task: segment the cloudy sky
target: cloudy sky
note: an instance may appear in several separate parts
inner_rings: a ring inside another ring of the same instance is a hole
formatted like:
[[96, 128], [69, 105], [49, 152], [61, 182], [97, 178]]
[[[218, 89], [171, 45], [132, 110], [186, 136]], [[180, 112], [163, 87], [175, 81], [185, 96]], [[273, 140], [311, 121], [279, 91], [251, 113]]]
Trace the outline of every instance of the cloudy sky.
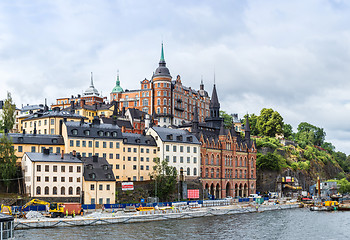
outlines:
[[222, 110], [242, 116], [247, 112], [258, 114], [263, 107], [276, 109], [295, 129], [302, 120], [323, 128], [327, 134], [326, 140], [332, 142], [338, 150], [350, 154], [350, 80], [350, 3], [344, 0], [246, 1], [185, 1], [134, 1], [130, 0], [118, 1], [97, 0], [71, 1], [14, 1], [0, 1], [0, 99], [5, 99], [7, 91], [11, 92], [17, 106], [42, 103], [46, 97], [49, 104], [54, 103], [56, 98], [80, 94], [89, 86], [90, 72], [93, 72], [95, 87], [107, 97], [114, 86], [117, 68], [120, 72], [121, 85], [125, 89], [137, 89], [142, 79], [151, 77], [159, 62], [161, 42], [164, 41], [165, 59], [174, 79], [179, 74], [184, 85], [198, 89], [202, 75], [207, 92], [211, 94], [215, 72], [218, 92]]

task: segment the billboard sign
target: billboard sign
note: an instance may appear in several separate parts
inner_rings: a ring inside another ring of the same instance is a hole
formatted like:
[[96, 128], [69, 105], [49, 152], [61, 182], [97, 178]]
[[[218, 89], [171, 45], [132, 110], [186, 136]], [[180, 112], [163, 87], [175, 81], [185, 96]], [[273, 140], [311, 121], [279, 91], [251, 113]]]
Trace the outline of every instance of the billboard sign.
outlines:
[[123, 191], [130, 190], [134, 190], [134, 186], [133, 182], [122, 182], [122, 189]]
[[187, 198], [190, 199], [199, 199], [199, 189], [188, 189], [187, 192]]

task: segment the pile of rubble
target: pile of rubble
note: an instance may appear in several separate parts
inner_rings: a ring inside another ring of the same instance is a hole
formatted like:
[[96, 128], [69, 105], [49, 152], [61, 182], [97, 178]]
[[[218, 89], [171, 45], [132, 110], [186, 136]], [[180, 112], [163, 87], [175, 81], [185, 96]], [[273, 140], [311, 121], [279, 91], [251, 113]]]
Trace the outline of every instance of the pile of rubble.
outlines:
[[36, 219], [45, 217], [39, 212], [35, 211], [30, 211], [26, 214], [26, 218], [29, 219]]

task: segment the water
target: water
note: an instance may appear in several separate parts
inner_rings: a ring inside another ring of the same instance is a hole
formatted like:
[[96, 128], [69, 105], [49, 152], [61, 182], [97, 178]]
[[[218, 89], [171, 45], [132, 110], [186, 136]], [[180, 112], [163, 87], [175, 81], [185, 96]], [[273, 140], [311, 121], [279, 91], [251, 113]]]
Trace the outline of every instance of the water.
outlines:
[[47, 240], [51, 239], [55, 240], [62, 239], [66, 240], [71, 239], [92, 239], [96, 240], [103, 239], [189, 239], [285, 239], [338, 239], [350, 239], [350, 212], [313, 212], [308, 209], [290, 209], [292, 210], [271, 211], [259, 213], [251, 213], [190, 219], [162, 221], [142, 223], [120, 224], [82, 227], [73, 227], [46, 229], [16, 230], [15, 232], [16, 239], [30, 239]]

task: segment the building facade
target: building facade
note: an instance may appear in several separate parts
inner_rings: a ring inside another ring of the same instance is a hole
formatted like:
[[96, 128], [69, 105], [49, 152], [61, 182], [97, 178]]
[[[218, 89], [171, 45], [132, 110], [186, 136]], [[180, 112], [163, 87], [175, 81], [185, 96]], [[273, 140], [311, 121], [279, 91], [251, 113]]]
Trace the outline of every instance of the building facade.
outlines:
[[84, 204], [115, 204], [115, 195], [116, 183], [114, 175], [110, 165], [106, 159], [98, 157], [95, 154], [95, 156], [84, 158], [82, 160], [84, 164], [83, 183], [83, 194]]
[[69, 154], [53, 154], [47, 149], [42, 153], [38, 153], [26, 152], [22, 159], [22, 169], [24, 178], [25, 192], [30, 197], [44, 199], [58, 199], [63, 202], [80, 202], [81, 200], [82, 181], [83, 173], [83, 164], [81, 160]]
[[158, 157], [162, 162], [163, 160], [167, 161], [169, 166], [175, 167], [179, 175], [182, 169], [184, 173], [184, 176], [192, 178], [199, 178], [200, 160], [200, 143], [196, 137], [196, 136], [184, 130], [167, 128], [161, 127], [152, 127], [147, 130], [147, 134], [152, 136], [155, 140], [157, 144], [158, 148]]
[[250, 194], [256, 192], [256, 156], [257, 150], [254, 142], [250, 137], [250, 129], [248, 119], [244, 127], [245, 135], [243, 139], [235, 129], [234, 123], [231, 129], [225, 129], [223, 119], [219, 116], [220, 104], [217, 96], [216, 87], [214, 84], [213, 92], [210, 104], [210, 116], [205, 119], [205, 122], [199, 122], [197, 113], [197, 109], [195, 109], [194, 119], [191, 123], [182, 125], [180, 128], [186, 129], [195, 134], [201, 143], [200, 161], [201, 165], [200, 177], [206, 194], [219, 198], [223, 198], [229, 196], [238, 197], [246, 197]]

